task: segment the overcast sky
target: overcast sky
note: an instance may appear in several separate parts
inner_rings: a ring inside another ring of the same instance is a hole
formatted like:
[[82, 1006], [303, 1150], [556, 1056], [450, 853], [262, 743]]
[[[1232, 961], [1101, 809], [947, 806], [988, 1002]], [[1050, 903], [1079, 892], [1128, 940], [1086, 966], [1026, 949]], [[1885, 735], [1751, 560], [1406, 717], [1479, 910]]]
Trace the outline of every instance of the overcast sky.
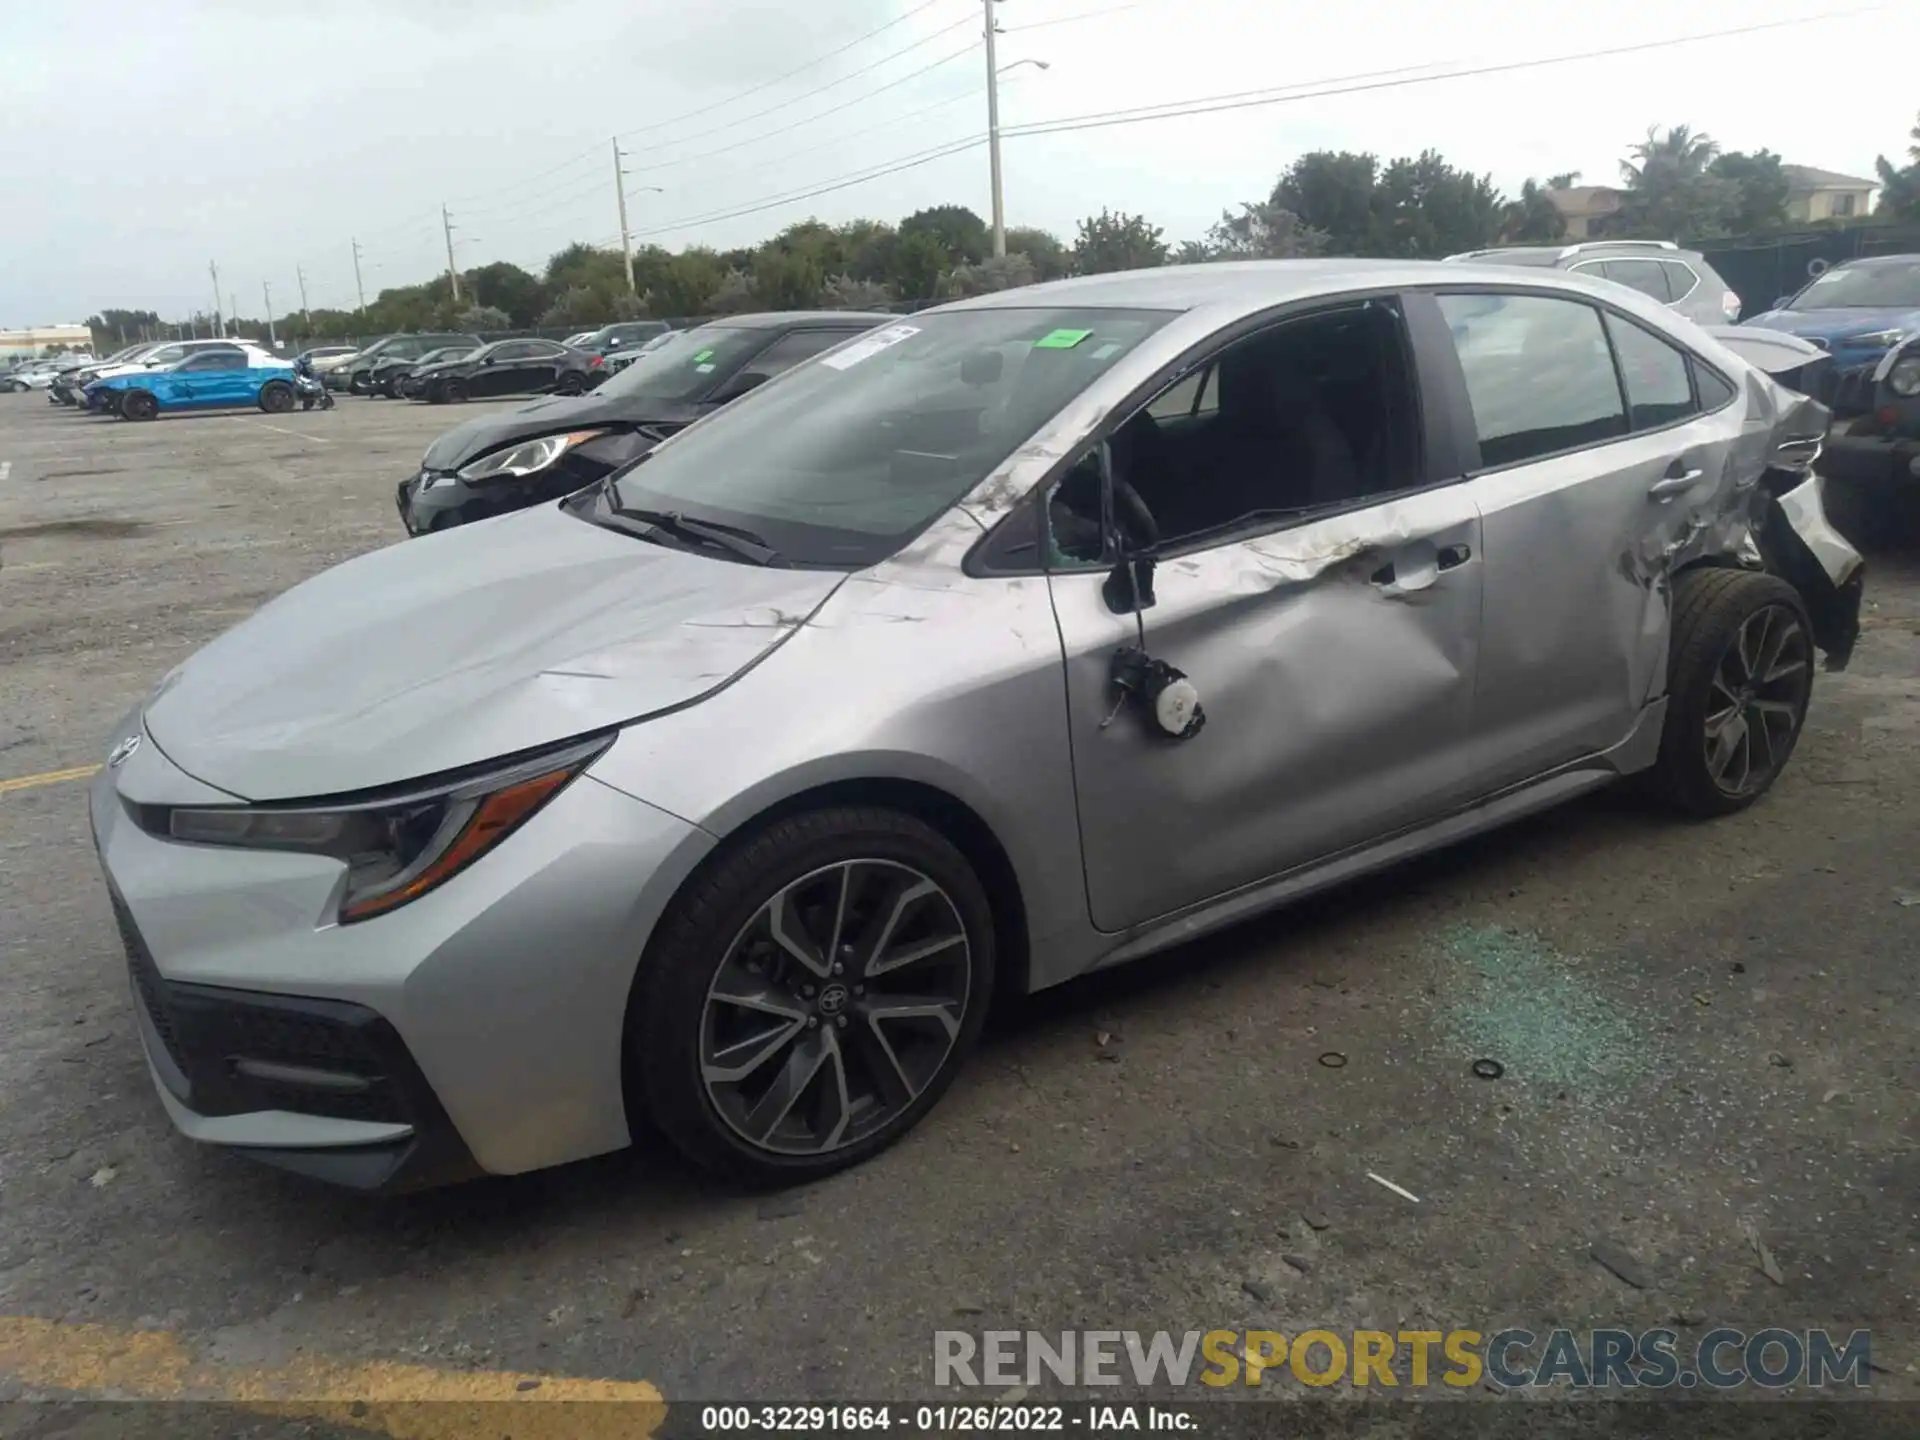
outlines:
[[[170, 317], [212, 305], [211, 259], [244, 316], [261, 313], [264, 280], [281, 312], [297, 304], [296, 266], [314, 306], [354, 304], [351, 238], [360, 238], [367, 295], [445, 267], [438, 206], [450, 205], [461, 268], [505, 258], [535, 269], [566, 242], [618, 243], [609, 136], [625, 131], [634, 232], [669, 246], [749, 244], [798, 219], [897, 218], [925, 205], [957, 201], [989, 213], [985, 148], [739, 218], [704, 220], [982, 134], [985, 124], [979, 0], [820, 0], [789, 6], [622, 0], [319, 0], [307, 5], [234, 0], [98, 0], [82, 5], [0, 0], [0, 326], [79, 320], [105, 306], [155, 309]], [[1903, 159], [1919, 96], [1895, 58], [1920, 53], [1920, 4], [1805, 9], [1782, 0], [1613, 0], [1601, 9], [1483, 0], [1342, 0], [1342, 4], [1271, 6], [1248, 0], [1000, 0], [1000, 65], [1034, 58], [1001, 82], [1004, 126], [1330, 80], [1357, 84], [1660, 41], [1820, 12], [1822, 22], [1575, 63], [1303, 99], [1215, 114], [1005, 141], [1007, 220], [1072, 235], [1076, 219], [1104, 206], [1143, 212], [1176, 240], [1199, 236], [1227, 205], [1264, 195], [1293, 156], [1315, 148], [1368, 149], [1389, 157], [1430, 147], [1514, 190], [1525, 177], [1577, 169], [1588, 183], [1612, 183], [1623, 151], [1651, 125], [1690, 124], [1732, 149], [1773, 148], [1790, 161], [1870, 177], [1876, 152]], [[1865, 80], [1889, 56], [1888, 84]]]

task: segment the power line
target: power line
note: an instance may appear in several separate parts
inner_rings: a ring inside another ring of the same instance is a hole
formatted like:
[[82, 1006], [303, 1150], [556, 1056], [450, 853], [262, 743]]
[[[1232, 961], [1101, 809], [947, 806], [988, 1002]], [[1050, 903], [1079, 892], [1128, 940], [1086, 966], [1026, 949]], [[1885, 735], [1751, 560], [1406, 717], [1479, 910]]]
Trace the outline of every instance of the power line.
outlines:
[[829, 193], [914, 168], [985, 145], [987, 137], [983, 134], [955, 141], [848, 176], [839, 177], [809, 189], [797, 191], [731, 210], [682, 218], [645, 231], [634, 232], [636, 239], [667, 233], [694, 225], [712, 223], [741, 217]]
[[925, 0], [919, 5], [892, 20], [821, 56], [781, 75], [721, 100], [622, 134], [620, 138], [649, 133], [716, 110], [778, 85], [793, 77], [828, 61], [931, 8], [942, 0]]
[[[799, 95], [709, 129], [662, 143], [669, 144], [680, 144], [718, 134], [772, 114], [847, 83], [928, 44], [944, 35], [976, 23], [971, 15], [951, 24], [846, 75]], [[621, 132], [619, 139], [660, 127], [654, 126], [638, 131]], [[912, 78], [911, 74], [881, 89]]]
[[1029, 23], [1005, 28], [999, 33], [1012, 34], [1095, 19], [1101, 19], [1143, 7], [1147, 0], [1134, 0], [1134, 2]]
[[574, 166], [582, 160], [599, 154], [596, 146], [520, 181], [511, 182], [507, 185], [469, 193], [466, 197], [453, 198], [485, 198], [535, 182]]
[[875, 97], [973, 53], [977, 46], [971, 43], [939, 59], [851, 99], [817, 113], [781, 126], [778, 130], [762, 133], [704, 152], [634, 169], [628, 173], [637, 174], [655, 173], [681, 164], [708, 159], [761, 143], [830, 116], [865, 104]]
[[[1401, 72], [1373, 72], [1394, 79], [1358, 76], [1198, 98], [1190, 100], [1034, 122], [1002, 131], [1004, 137], [1042, 135], [1234, 110], [1315, 98], [1322, 98], [1570, 64], [1734, 37], [1878, 12], [1883, 5], [1856, 8], [1560, 55], [1495, 63], [1423, 75], [1405, 75]], [[1275, 88], [1304, 93], [1273, 94]], [[1332, 88], [1306, 89], [1317, 84]]]

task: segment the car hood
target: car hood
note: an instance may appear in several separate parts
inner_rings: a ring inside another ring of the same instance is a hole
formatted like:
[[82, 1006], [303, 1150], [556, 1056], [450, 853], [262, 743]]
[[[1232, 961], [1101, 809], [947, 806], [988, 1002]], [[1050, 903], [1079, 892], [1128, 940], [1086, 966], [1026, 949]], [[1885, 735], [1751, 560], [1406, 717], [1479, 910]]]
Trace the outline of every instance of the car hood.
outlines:
[[1877, 333], [1892, 330], [1912, 331], [1920, 328], [1920, 310], [1905, 308], [1836, 308], [1809, 310], [1773, 310], [1751, 318], [1746, 324], [1830, 342], [1842, 342], [1854, 336]]
[[455, 427], [434, 441], [425, 454], [423, 468], [434, 470], [455, 470], [478, 456], [507, 444], [544, 435], [605, 424], [630, 426], [689, 424], [706, 412], [701, 406], [684, 402], [667, 402], [642, 396], [607, 397], [591, 393], [581, 397], [550, 397], [509, 411], [477, 416]]
[[163, 683], [144, 716], [151, 738], [183, 771], [249, 801], [315, 798], [386, 786], [520, 752], [683, 706], [719, 689], [783, 641], [842, 581], [839, 572], [762, 568], [671, 549], [587, 523], [551, 504], [412, 540], [350, 560], [288, 591], [197, 653]]

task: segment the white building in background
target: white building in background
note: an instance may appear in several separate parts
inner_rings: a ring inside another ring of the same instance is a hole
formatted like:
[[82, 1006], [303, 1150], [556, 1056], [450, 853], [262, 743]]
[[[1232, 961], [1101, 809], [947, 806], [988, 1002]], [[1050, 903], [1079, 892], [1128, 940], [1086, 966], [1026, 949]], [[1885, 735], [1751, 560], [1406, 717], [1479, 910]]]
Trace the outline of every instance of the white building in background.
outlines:
[[17, 330], [0, 330], [0, 359], [18, 356], [39, 355], [56, 344], [70, 351], [90, 350], [93, 342], [91, 332], [86, 325], [51, 325]]

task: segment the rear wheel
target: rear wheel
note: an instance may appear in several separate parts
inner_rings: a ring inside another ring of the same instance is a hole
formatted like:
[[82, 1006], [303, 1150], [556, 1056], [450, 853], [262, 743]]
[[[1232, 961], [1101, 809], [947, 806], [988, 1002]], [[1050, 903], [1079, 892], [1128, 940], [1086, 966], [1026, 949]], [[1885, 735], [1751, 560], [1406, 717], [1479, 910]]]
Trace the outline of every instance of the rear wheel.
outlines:
[[627, 1020], [628, 1066], [651, 1119], [692, 1161], [751, 1184], [787, 1184], [814, 1178], [869, 1158], [911, 1129], [943, 1095], [984, 1022], [993, 984], [994, 940], [989, 900], [968, 862], [945, 837], [914, 817], [882, 808], [838, 808], [779, 819], [735, 846], [676, 897], [640, 964]]
[[148, 392], [136, 390], [127, 392], [120, 401], [120, 415], [125, 419], [137, 421], [149, 421], [156, 417], [158, 408], [156, 398]]
[[293, 389], [282, 381], [270, 381], [262, 387], [258, 400], [259, 407], [265, 412], [274, 414], [285, 413], [292, 409], [296, 398]]
[[1662, 799], [1698, 816], [1720, 816], [1746, 808], [1765, 793], [1783, 770], [1799, 738], [1811, 694], [1814, 658], [1811, 625], [1798, 591], [1775, 575], [1739, 570], [1707, 569], [1683, 573], [1674, 588], [1669, 667], [1669, 698], [1659, 758], [1647, 781]]
[[561, 375], [556, 386], [557, 393], [564, 396], [576, 396], [582, 394], [586, 388], [584, 378], [577, 372], [570, 371]]

